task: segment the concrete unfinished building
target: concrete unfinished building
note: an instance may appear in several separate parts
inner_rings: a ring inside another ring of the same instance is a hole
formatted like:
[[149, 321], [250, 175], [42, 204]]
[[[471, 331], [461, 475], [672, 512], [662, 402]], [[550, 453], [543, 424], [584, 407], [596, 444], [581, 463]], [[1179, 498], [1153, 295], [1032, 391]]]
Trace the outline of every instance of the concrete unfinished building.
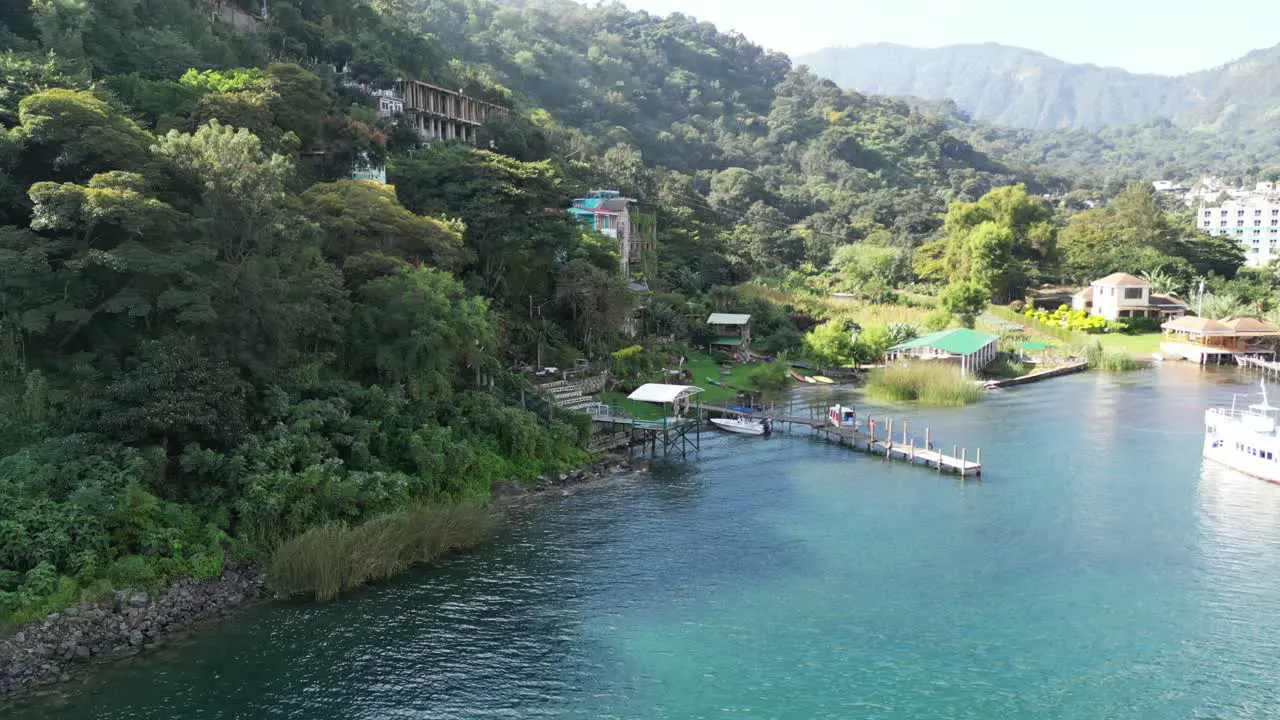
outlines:
[[507, 113], [507, 108], [469, 97], [461, 93], [419, 81], [402, 81], [398, 82], [393, 96], [381, 95], [379, 111], [382, 115], [406, 114], [424, 142], [428, 143], [438, 140], [458, 140], [476, 144], [478, 128], [495, 116]]

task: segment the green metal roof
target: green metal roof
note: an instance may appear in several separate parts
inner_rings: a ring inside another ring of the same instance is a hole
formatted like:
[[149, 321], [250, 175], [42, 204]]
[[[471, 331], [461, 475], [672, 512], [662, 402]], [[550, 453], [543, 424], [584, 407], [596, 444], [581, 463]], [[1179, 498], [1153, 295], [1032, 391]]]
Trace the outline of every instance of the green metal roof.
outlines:
[[716, 338], [711, 344], [715, 345], [738, 346], [742, 344], [744, 340], [740, 337], [734, 336], [722, 336]]
[[998, 340], [997, 336], [965, 328], [959, 328], [931, 333], [919, 337], [914, 340], [891, 347], [889, 351], [894, 352], [924, 347], [928, 347], [959, 355], [969, 355], [977, 352], [987, 345]]

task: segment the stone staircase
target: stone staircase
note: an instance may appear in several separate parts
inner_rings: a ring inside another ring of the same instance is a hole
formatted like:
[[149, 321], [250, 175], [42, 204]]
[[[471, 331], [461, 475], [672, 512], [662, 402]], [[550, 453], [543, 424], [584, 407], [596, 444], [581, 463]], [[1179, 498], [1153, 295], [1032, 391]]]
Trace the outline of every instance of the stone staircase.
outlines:
[[562, 409], [572, 412], [591, 414], [600, 401], [590, 394], [600, 392], [605, 386], [606, 377], [602, 375], [583, 379], [555, 381], [537, 386], [538, 392], [544, 396], [553, 404]]

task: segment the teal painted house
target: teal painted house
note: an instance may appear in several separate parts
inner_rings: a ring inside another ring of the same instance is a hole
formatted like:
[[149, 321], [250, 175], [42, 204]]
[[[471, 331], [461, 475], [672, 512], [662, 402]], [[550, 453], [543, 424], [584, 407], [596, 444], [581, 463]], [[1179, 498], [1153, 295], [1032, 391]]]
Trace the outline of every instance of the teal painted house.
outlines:
[[618, 241], [621, 269], [624, 277], [632, 277], [633, 268], [637, 268], [645, 253], [655, 250], [657, 245], [656, 228], [656, 216], [640, 211], [638, 200], [624, 197], [617, 190], [596, 190], [581, 198], [574, 199], [572, 205], [568, 210], [582, 225]]

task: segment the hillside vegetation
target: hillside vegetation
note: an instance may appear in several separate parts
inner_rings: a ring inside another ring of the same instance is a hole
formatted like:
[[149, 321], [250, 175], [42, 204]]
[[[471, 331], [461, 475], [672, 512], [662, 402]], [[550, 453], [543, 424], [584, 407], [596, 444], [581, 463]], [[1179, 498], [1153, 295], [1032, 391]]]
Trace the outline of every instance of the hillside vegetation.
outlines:
[[[238, 29], [219, 20], [206, 0], [8, 4], [0, 18], [0, 256], [0, 501], [0, 618], [19, 621], [118, 587], [159, 587], [178, 574], [216, 575], [228, 554], [259, 558], [314, 528], [371, 527], [405, 508], [484, 499], [494, 479], [529, 478], [582, 462], [585, 418], [521, 409], [522, 377], [507, 370], [536, 359], [567, 366], [635, 343], [620, 334], [624, 321], [635, 317], [644, 336], [706, 333], [699, 320], [710, 310], [751, 310], [762, 349], [775, 353], [800, 346], [802, 317], [723, 287], [755, 276], [817, 273], [842, 249], [861, 241], [897, 258], [938, 233], [948, 204], [972, 200], [1018, 178], [904, 103], [844, 91], [741, 38], [681, 16], [661, 19], [611, 6], [447, 0], [422, 3], [272, 0], [269, 19]], [[382, 87], [403, 76], [431, 80], [508, 106], [509, 116], [485, 126], [478, 149], [444, 142], [421, 150], [401, 120], [379, 118], [371, 97], [348, 81]], [[619, 275], [616, 242], [579, 228], [557, 209], [589, 187], [615, 186], [658, 210], [661, 252], [640, 270], [654, 292], [634, 295]], [[386, 160], [391, 186], [347, 179], [354, 159]], [[252, 12], [257, 3], [225, 3]]]
[[1275, 79], [1280, 65], [1280, 46], [1254, 52], [1220, 67], [1176, 77], [1133, 73], [1120, 69], [1068, 63], [1031, 50], [992, 43], [954, 45], [928, 49], [889, 44], [871, 44], [848, 48], [829, 48], [796, 60], [849, 89], [893, 96], [912, 96], [934, 101], [951, 100], [977, 120], [1000, 125], [1044, 130], [1068, 128], [1097, 129], [1108, 126], [1143, 124], [1164, 118], [1188, 129], [1255, 129], [1274, 126], [1280, 101], [1280, 86]]
[[1018, 166], [1036, 166], [1101, 180], [1189, 176], [1203, 172], [1219, 174], [1255, 174], [1260, 166], [1280, 163], [1276, 132], [1280, 125], [1280, 47], [1256, 51], [1223, 66], [1178, 77], [1136, 74], [1113, 68], [1067, 63], [1031, 50], [988, 43], [925, 49], [886, 44], [826, 49], [796, 60], [848, 89], [923, 100], [951, 122], [958, 134], [994, 156]]

